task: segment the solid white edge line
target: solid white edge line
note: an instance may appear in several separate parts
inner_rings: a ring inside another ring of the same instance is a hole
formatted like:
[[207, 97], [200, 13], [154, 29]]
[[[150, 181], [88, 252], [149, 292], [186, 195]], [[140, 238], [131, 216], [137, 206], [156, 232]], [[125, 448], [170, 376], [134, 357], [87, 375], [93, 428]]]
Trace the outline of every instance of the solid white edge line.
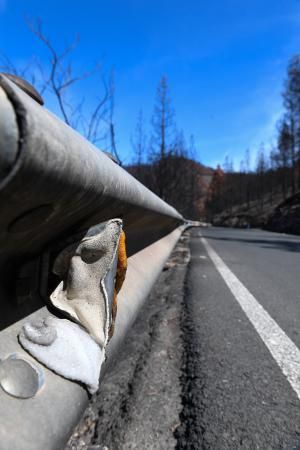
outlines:
[[295, 392], [300, 400], [300, 351], [298, 348], [248, 290], [239, 280], [210, 245], [204, 237], [200, 238], [209, 256], [242, 309], [256, 330], [266, 346], [286, 377]]

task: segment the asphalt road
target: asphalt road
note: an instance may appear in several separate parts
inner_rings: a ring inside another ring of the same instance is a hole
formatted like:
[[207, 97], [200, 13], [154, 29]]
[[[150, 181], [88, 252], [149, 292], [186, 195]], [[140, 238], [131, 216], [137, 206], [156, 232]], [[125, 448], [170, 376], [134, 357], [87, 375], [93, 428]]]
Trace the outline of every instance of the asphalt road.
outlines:
[[300, 237], [285, 235], [257, 230], [244, 230], [213, 228], [192, 231], [190, 243], [191, 257], [185, 284], [184, 309], [181, 322], [184, 344], [184, 358], [181, 382], [183, 408], [180, 414], [181, 426], [176, 430], [177, 448], [222, 450], [229, 449], [300, 449], [300, 341]]
[[99, 393], [94, 396], [84, 417], [72, 436], [65, 450], [86, 450], [92, 443], [99, 450], [203, 450], [300, 450], [300, 237], [284, 235], [256, 230], [243, 230], [214, 228], [206, 229], [191, 229], [182, 237], [157, 281], [136, 322], [128, 334], [113, 372], [102, 381]]

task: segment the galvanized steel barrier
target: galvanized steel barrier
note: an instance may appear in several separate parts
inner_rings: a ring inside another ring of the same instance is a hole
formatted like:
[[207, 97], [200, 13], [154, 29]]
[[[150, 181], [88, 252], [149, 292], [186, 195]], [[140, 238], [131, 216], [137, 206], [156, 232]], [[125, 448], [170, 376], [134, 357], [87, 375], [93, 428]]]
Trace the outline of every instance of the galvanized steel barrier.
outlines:
[[[0, 333], [0, 450], [42, 450], [63, 448], [67, 440], [88, 402], [88, 395], [84, 387], [55, 374], [29, 356], [20, 346], [17, 337], [23, 323], [29, 316], [38, 317], [43, 314], [49, 293], [53, 287], [51, 268], [54, 258], [74, 233], [79, 234], [95, 224], [117, 217], [122, 219], [126, 233], [129, 263], [127, 276], [119, 297], [116, 331], [107, 348], [108, 358], [102, 367], [101, 378], [113, 368], [113, 364], [126, 334], [184, 228], [184, 219], [176, 210], [155, 195], [107, 156], [41, 106], [4, 76], [0, 75], [0, 245], [0, 292], [1, 296]], [[9, 366], [9, 361], [16, 356], [37, 366], [43, 380], [42, 386], [35, 389], [31, 374], [16, 365]], [[22, 389], [27, 392], [22, 397]]]

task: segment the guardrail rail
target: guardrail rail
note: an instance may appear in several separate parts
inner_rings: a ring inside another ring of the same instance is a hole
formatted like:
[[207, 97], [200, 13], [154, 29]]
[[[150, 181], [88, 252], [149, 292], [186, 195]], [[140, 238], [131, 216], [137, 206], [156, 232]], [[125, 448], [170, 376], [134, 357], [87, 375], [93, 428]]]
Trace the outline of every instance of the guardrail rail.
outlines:
[[[185, 226], [184, 218], [173, 208], [145, 187], [107, 156], [43, 107], [5, 76], [0, 74], [0, 243], [1, 247], [0, 262], [1, 325], [0, 342], [0, 448], [4, 450], [42, 450], [63, 448], [89, 401], [89, 395], [84, 386], [60, 376], [40, 363], [21, 347], [18, 338], [22, 326], [28, 319], [42, 317], [51, 306], [46, 304], [54, 282], [52, 272], [53, 261], [73, 235], [83, 235], [89, 228], [114, 218], [122, 219], [127, 241], [128, 268], [126, 279], [118, 298], [118, 310], [114, 334], [107, 347], [107, 359], [101, 368], [101, 378], [113, 368], [113, 364], [126, 334], [133, 322]], [[25, 363], [33, 364], [39, 374], [38, 382]]]

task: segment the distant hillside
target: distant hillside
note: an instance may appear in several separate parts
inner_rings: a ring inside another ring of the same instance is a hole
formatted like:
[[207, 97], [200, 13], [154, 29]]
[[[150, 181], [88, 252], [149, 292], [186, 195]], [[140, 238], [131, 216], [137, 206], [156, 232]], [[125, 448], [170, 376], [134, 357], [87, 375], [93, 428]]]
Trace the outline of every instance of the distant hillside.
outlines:
[[[231, 169], [226, 171], [219, 166], [214, 171], [211, 183], [209, 187], [206, 205], [206, 210], [210, 221], [216, 225], [234, 227], [267, 227], [271, 230], [281, 230], [287, 232], [300, 233], [299, 224], [299, 217], [300, 213], [299, 206], [300, 174], [300, 159], [295, 161], [295, 165], [289, 164], [289, 166], [275, 165], [279, 153], [273, 152], [268, 163], [258, 164], [256, 171], [246, 170], [237, 172]], [[259, 156], [263, 158], [263, 152]]]
[[266, 229], [278, 232], [282, 232], [296, 234], [300, 234], [300, 190], [299, 192], [280, 203], [272, 212], [268, 217], [265, 227]]
[[171, 155], [162, 160], [157, 163], [150, 164], [150, 163], [136, 165], [134, 164], [125, 167], [126, 170], [150, 189], [176, 208], [187, 218], [192, 219], [199, 219], [205, 215], [205, 204], [209, 187], [213, 176], [213, 169], [191, 159], [183, 156], [177, 156]]
[[264, 197], [263, 202], [259, 201], [251, 201], [249, 205], [245, 204], [237, 205], [214, 216], [211, 222], [216, 226], [220, 226], [238, 228], [243, 228], [254, 227], [263, 228], [272, 231], [296, 234], [300, 234], [300, 192], [283, 199], [282, 192], [278, 192], [272, 194], [272, 203], [270, 200], [270, 193]]

